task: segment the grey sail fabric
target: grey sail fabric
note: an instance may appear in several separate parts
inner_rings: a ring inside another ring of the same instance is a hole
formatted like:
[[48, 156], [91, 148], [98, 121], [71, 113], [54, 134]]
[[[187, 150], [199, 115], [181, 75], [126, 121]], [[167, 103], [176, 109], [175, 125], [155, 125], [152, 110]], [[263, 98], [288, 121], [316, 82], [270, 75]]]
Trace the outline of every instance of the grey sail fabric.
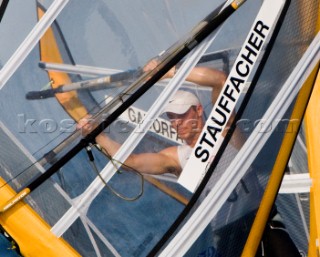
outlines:
[[[77, 122], [88, 115], [107, 119], [132, 95], [139, 90], [138, 86], [129, 90], [132, 85], [141, 85], [149, 79], [141, 70], [151, 59], [167, 62], [173, 49], [187, 38], [191, 29], [215, 9], [225, 5], [224, 1], [172, 1], [166, 0], [148, 1], [70, 0], [47, 32], [0, 90], [0, 176], [16, 191], [59, 164], [70, 151], [85, 141], [81, 130], [77, 130]], [[232, 143], [232, 137], [202, 194], [195, 204], [189, 216], [181, 217], [193, 194], [177, 182], [178, 176], [174, 174], [151, 176], [125, 166], [125, 159], [113, 158], [102, 152], [90, 142], [61, 166], [56, 173], [33, 191], [25, 200], [50, 226], [53, 234], [64, 239], [82, 256], [144, 256], [160, 254], [168, 238], [167, 233], [178, 219], [187, 221], [210, 192], [239, 151]], [[154, 110], [154, 105], [165, 100], [160, 98], [177, 90], [185, 90], [191, 92], [199, 98], [204, 110], [204, 118], [208, 118], [213, 107], [210, 88], [184, 81], [194, 66], [213, 68], [228, 74], [232, 68], [263, 1], [247, 1], [197, 48], [177, 64], [174, 78], [160, 80], [120, 115], [103, 133], [121, 145], [117, 156], [145, 153], [157, 153], [167, 148], [185, 144], [172, 125], [172, 121], [159, 110]], [[186, 256], [239, 256], [261, 198], [282, 137], [282, 133], [275, 133], [259, 154], [245, 176], [228, 197], [216, 216], [204, 230], [194, 245], [189, 244]], [[315, 27], [317, 0], [304, 5], [293, 0], [285, 17], [278, 37], [238, 125], [245, 138], [249, 138], [255, 121], [259, 120], [268, 108], [311, 41]], [[45, 13], [54, 1], [40, 1], [24, 3], [26, 10], [18, 17], [10, 8], [6, 12], [7, 17], [0, 25], [0, 63], [4, 65], [37, 21], [39, 8]], [[46, 98], [27, 99], [28, 93], [37, 91], [52, 89], [56, 86], [97, 79], [124, 71], [138, 71], [137, 75], [99, 88], [72, 91]], [[15, 28], [22, 33], [14, 39], [9, 29], [15, 19], [22, 22]], [[80, 66], [97, 71], [95, 75], [80, 70]], [[136, 139], [132, 148], [124, 148], [131, 138]], [[285, 213], [285, 200], [280, 205], [279, 211]], [[19, 5], [21, 1], [11, 0], [13, 6]], [[299, 243], [299, 249], [305, 250], [305, 244]], [[146, 117], [151, 119], [147, 125], [143, 123]], [[252, 75], [245, 87], [250, 88]], [[59, 69], [49, 68], [51, 64], [57, 65]], [[239, 102], [234, 112], [242, 108]], [[64, 71], [72, 66], [73, 72]], [[149, 117], [150, 113], [158, 113], [153, 117]], [[53, 36], [44, 43], [48, 35]], [[295, 38], [301, 38], [301, 42], [296, 42]]]

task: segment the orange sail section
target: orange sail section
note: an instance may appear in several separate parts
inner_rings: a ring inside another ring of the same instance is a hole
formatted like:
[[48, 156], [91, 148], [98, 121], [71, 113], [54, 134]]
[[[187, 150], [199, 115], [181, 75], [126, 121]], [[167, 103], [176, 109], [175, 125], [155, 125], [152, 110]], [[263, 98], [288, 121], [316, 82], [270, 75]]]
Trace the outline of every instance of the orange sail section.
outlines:
[[[58, 238], [51, 233], [49, 225], [43, 221], [43, 219], [28, 205], [21, 201], [8, 210], [0, 215], [0, 224], [11, 237], [16, 241], [23, 256], [30, 256], [34, 257], [39, 256], [54, 257], [58, 257], [62, 256], [67, 257], [71, 257], [80, 256], [68, 243], [61, 238]], [[16, 195], [13, 189], [0, 178], [1, 195], [0, 200], [1, 205]]]
[[265, 227], [280, 186], [287, 163], [290, 157], [291, 150], [295, 142], [296, 136], [299, 131], [297, 121], [300, 121], [303, 117], [304, 111], [312, 90], [314, 79], [317, 74], [317, 69], [314, 69], [304, 84], [299, 93], [287, 128], [283, 141], [275, 162], [258, 211], [242, 254], [242, 257], [250, 257], [255, 255], [263, 233], [263, 228]]
[[[320, 256], [320, 161], [319, 157], [320, 139], [319, 133], [320, 129], [320, 120], [319, 116], [320, 104], [320, 68], [318, 74], [305, 116], [306, 137], [306, 141], [308, 152], [308, 164], [309, 168], [310, 176], [312, 180], [312, 185], [310, 189], [310, 235], [309, 248], [308, 257], [316, 257]], [[318, 8], [318, 13], [317, 32], [320, 32], [320, 2]]]
[[[41, 39], [40, 42], [40, 51], [41, 61], [46, 62], [61, 63], [62, 65], [63, 60], [59, 50], [58, 44], [57, 44], [54, 33], [52, 28], [47, 30], [47, 31]], [[78, 98], [75, 90], [70, 92], [56, 94], [56, 98], [70, 116], [76, 121], [84, 117], [87, 113], [86, 109]], [[62, 72], [48, 71], [48, 74], [52, 84], [52, 88], [56, 88], [64, 84], [72, 83], [68, 74]], [[39, 19], [44, 15], [44, 11], [38, 8], [38, 13]]]
[[[21, 200], [11, 208], [0, 214], [0, 223], [4, 230], [16, 241], [23, 256], [32, 256], [61, 257], [59, 256], [69, 257], [80, 256], [78, 252], [71, 247], [66, 241], [61, 238], [57, 238], [50, 230], [50, 226], [28, 205]], [[58, 45], [55, 39], [53, 29], [50, 28], [40, 41], [40, 49], [41, 61], [46, 62], [63, 63], [62, 57], [59, 51]], [[85, 116], [87, 111], [78, 98], [76, 92], [56, 94], [56, 98], [70, 116], [76, 121]], [[65, 73], [49, 71], [48, 74], [54, 88], [61, 86], [63, 84], [71, 83], [70, 77]], [[1, 177], [0, 179], [1, 196], [0, 194], [0, 206], [17, 194]], [[39, 19], [44, 15], [44, 11], [38, 8], [38, 13]]]
[[312, 257], [320, 255], [320, 161], [319, 157], [320, 139], [319, 130], [320, 132], [320, 120], [319, 116], [320, 104], [320, 70], [319, 70], [317, 79], [308, 107], [305, 118], [306, 127], [306, 131], [307, 137], [306, 137], [308, 152], [308, 164], [309, 168], [310, 176], [312, 180], [312, 185], [310, 189], [310, 235], [309, 252], [308, 256]]

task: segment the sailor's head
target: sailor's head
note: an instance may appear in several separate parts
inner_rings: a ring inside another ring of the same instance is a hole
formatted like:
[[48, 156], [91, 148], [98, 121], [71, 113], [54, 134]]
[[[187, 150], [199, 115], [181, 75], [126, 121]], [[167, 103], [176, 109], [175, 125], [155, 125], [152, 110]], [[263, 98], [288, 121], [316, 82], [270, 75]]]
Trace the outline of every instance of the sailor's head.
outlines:
[[173, 128], [176, 130], [180, 138], [187, 140], [190, 137], [201, 132], [203, 125], [203, 117], [202, 119], [203, 112], [203, 108], [197, 96], [188, 91], [180, 90], [169, 100], [169, 102], [165, 108], [164, 111], [169, 119]]

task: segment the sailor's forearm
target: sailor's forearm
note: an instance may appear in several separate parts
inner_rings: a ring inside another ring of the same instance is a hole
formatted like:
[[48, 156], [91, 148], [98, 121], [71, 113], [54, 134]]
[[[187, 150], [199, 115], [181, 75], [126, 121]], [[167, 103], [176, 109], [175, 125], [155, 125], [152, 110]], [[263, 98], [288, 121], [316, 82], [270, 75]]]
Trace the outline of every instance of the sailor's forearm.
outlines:
[[226, 79], [226, 75], [224, 72], [214, 69], [206, 67], [195, 67], [190, 73], [187, 78], [188, 81], [201, 85], [211, 87], [215, 89], [221, 89]]
[[117, 152], [120, 147], [120, 144], [111, 139], [107, 136], [102, 133], [96, 137], [96, 141], [102, 148], [107, 155], [114, 156], [116, 152]]
[[[114, 156], [121, 146], [121, 145], [104, 134], [101, 134], [96, 137], [96, 142], [101, 146], [102, 150], [103, 153], [110, 158]], [[146, 166], [146, 159], [142, 158], [134, 154], [131, 154], [124, 162], [125, 166], [123, 166], [123, 168], [128, 169], [138, 170], [143, 173], [149, 173], [145, 171]], [[140, 153], [141, 157], [143, 156]], [[145, 159], [144, 160], [144, 161], [141, 160]]]

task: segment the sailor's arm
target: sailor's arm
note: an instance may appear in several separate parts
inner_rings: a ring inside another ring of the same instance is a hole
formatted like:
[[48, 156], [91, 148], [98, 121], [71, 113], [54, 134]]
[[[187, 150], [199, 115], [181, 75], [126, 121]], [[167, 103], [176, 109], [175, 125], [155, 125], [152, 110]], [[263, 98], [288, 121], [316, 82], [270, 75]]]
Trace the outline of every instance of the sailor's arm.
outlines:
[[101, 146], [103, 152], [108, 156], [109, 156], [113, 157], [119, 149], [121, 146], [119, 143], [113, 140], [107, 136], [103, 133], [100, 133], [95, 139], [97, 144]]
[[[129, 168], [131, 168], [143, 173], [154, 174], [172, 173], [177, 174], [180, 172], [180, 166], [178, 162], [176, 147], [170, 147], [163, 150], [158, 153], [151, 153], [131, 154], [127, 159], [124, 164]], [[100, 133], [95, 139], [97, 143], [101, 146], [102, 150], [107, 156], [112, 157], [117, 153], [121, 146], [119, 143], [113, 140], [104, 133]], [[91, 132], [95, 126], [93, 121], [89, 114], [88, 116], [80, 120], [77, 125], [77, 129], [81, 131], [84, 136]]]
[[[195, 83], [199, 85], [206, 86], [213, 88], [222, 88], [223, 85], [226, 79], [226, 74], [223, 72], [219, 70], [208, 67], [198, 66], [193, 68], [185, 80]], [[165, 76], [169, 77], [173, 77], [173, 76], [176, 72], [176, 67], [173, 67]]]
[[[131, 154], [124, 163], [126, 167], [136, 170], [142, 173], [151, 174], [157, 174], [172, 173], [177, 175], [180, 171], [180, 167], [175, 157], [175, 151], [176, 151], [175, 147], [171, 147], [158, 153], [147, 153]], [[114, 156], [119, 149], [121, 145], [102, 133], [96, 137], [96, 141], [101, 147], [104, 153], [108, 156]]]
[[[208, 87], [212, 88], [212, 102], [215, 103], [223, 86], [225, 82], [227, 77], [225, 73], [219, 70], [207, 67], [203, 67], [197, 66], [199, 67], [194, 67], [189, 74], [186, 79], [187, 81], [192, 82], [199, 85]], [[174, 76], [174, 75], [176, 71], [174, 66], [165, 76], [165, 78], [169, 78]]]
[[225, 73], [219, 70], [207, 67], [194, 67], [193, 69], [188, 76], [186, 80], [195, 83], [199, 85], [210, 87], [212, 88], [212, 102], [214, 103], [217, 99], [227, 77]]
[[[215, 102], [225, 82], [227, 77], [225, 73], [222, 71], [213, 68], [201, 66], [198, 66], [193, 68], [189, 74], [186, 79], [187, 81], [198, 84], [198, 85], [210, 87], [213, 89], [212, 92], [212, 101]], [[148, 71], [154, 69], [158, 64], [157, 60], [152, 60], [144, 67], [144, 71]], [[163, 77], [163, 79], [168, 78], [172, 78], [175, 74], [177, 70], [176, 66], [175, 66], [167, 72]]]

